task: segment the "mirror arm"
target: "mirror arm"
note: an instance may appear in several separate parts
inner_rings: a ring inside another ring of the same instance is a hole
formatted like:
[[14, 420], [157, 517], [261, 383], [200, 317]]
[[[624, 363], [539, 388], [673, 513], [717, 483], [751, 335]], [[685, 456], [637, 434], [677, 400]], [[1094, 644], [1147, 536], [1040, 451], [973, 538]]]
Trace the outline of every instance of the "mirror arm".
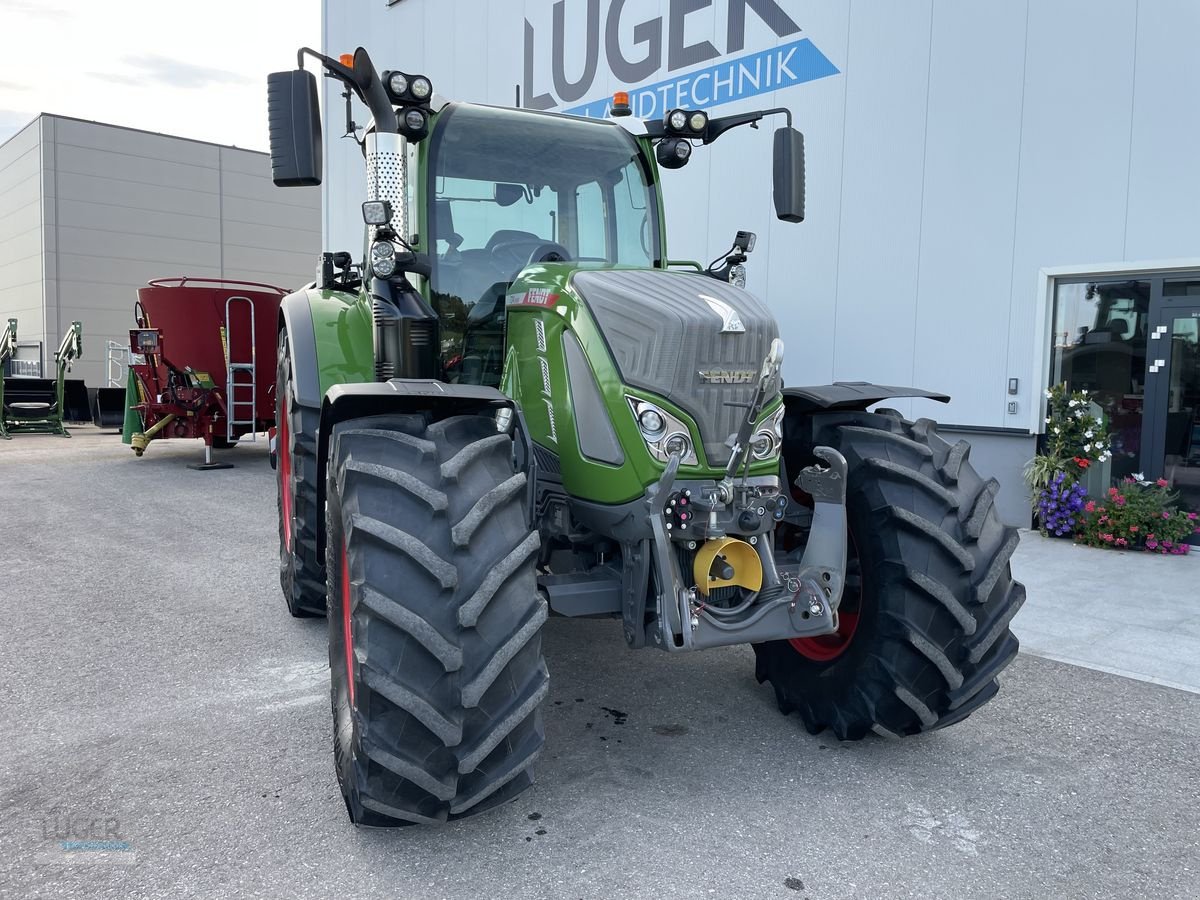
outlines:
[[702, 141], [706, 145], [711, 144], [728, 131], [741, 126], [749, 124], [753, 126], [766, 117], [773, 115], [781, 114], [785, 116], [787, 127], [791, 128], [793, 123], [791, 110], [783, 107], [766, 110], [762, 110], [749, 113], [738, 114], [710, 120], [707, 133]]

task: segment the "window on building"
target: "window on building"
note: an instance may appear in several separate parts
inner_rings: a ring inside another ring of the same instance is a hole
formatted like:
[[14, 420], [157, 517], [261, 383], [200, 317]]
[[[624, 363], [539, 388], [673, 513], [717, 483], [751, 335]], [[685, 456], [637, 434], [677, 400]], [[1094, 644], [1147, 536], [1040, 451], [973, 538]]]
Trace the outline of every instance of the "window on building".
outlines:
[[1054, 301], [1054, 334], [1050, 384], [1065, 383], [1071, 391], [1088, 390], [1109, 419], [1113, 448], [1112, 476], [1118, 478], [1143, 470], [1141, 440], [1145, 393], [1147, 331], [1151, 294], [1150, 280], [1123, 280], [1057, 283]]

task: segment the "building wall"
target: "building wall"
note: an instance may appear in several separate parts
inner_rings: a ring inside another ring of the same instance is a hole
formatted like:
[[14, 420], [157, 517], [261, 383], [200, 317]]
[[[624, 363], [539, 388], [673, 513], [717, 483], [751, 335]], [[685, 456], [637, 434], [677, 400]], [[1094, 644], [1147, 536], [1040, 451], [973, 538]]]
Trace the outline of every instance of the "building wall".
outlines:
[[[1200, 69], [1189, 61], [1200, 34], [1200, 5], [1191, 0], [914, 0], [903, 4], [880, 0], [772, 0], [803, 31], [782, 36], [755, 12], [773, 3], [714, 0], [672, 24], [670, 0], [626, 4], [613, 36], [627, 61], [641, 59], [655, 48], [641, 39], [661, 18], [662, 66], [636, 85], [619, 82], [608, 63], [606, 27], [614, 0], [600, 0], [596, 75], [585, 99], [689, 74], [687, 68], [668, 73], [670, 48], [709, 42], [726, 60], [807, 37], [838, 72], [714, 109], [714, 115], [779, 105], [790, 107], [807, 140], [808, 218], [801, 226], [778, 223], [770, 210], [770, 132], [743, 129], [696, 153], [686, 169], [665, 174], [671, 256], [710, 259], [725, 249], [738, 228], [757, 231], [761, 242], [750, 262], [750, 287], [776, 311], [788, 348], [784, 375], [790, 383], [863, 380], [924, 386], [954, 395], [948, 407], [919, 400], [894, 403], [903, 413], [1000, 432], [988, 454], [1002, 480], [1001, 509], [1014, 520], [1025, 504], [1019, 468], [1043, 419], [1045, 297], [1037, 291], [1040, 268], [1193, 257], [1200, 242], [1200, 172], [1191, 149], [1200, 144], [1200, 119], [1181, 113], [1177, 98], [1200, 96]], [[508, 106], [532, 63], [532, 96], [553, 90], [553, 0], [492, 0], [485, 8], [459, 0], [406, 0], [395, 5], [325, 3], [325, 47], [335, 54], [364, 44], [380, 66], [429, 74], [439, 95]], [[328, 179], [325, 231], [333, 242], [356, 247], [362, 162], [350, 141], [339, 141], [340, 102], [327, 82]], [[587, 2], [565, 4], [564, 75], [577, 80], [588, 59]], [[745, 45], [730, 52], [729, 9], [746, 9]], [[1016, 395], [1007, 392], [1010, 377], [1020, 379]]]
[[[45, 274], [36, 296], [0, 291], [0, 316], [31, 299], [45, 325], [41, 333], [47, 370], [62, 334], [75, 318], [83, 322], [84, 354], [71, 373], [94, 387], [106, 383], [106, 341], [127, 345], [137, 288], [154, 278], [179, 276], [235, 278], [295, 287], [312, 280], [320, 247], [319, 192], [314, 189], [277, 190], [271, 183], [269, 157], [262, 153], [46, 114], [0, 149], [0, 163], [14, 152], [12, 143], [24, 139], [34, 147], [29, 158], [41, 173], [41, 201], [38, 205], [37, 178], [25, 188], [35, 199], [30, 209], [38, 209], [44, 248], [33, 251]], [[11, 250], [7, 241], [0, 244], [0, 254], [24, 252], [23, 244]], [[22, 322], [21, 339], [36, 337]]]
[[18, 318], [18, 341], [44, 341], [43, 286], [43, 248], [44, 234], [42, 226], [40, 138], [37, 123], [33, 122], [0, 146], [0, 326], [6, 325], [8, 317]]

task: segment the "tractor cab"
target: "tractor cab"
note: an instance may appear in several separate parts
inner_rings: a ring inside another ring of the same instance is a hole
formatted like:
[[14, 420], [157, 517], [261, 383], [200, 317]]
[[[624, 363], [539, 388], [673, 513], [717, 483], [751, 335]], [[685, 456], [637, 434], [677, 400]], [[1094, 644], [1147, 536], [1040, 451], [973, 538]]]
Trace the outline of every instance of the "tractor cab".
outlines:
[[425, 146], [429, 161], [425, 182], [416, 187], [430, 240], [422, 245], [430, 256], [429, 300], [439, 319], [441, 348], [446, 380], [499, 385], [503, 361], [505, 300], [511, 286], [531, 264], [568, 263], [582, 267], [663, 267], [661, 225], [653, 168], [634, 135], [611, 123], [469, 104], [452, 104], [439, 112]]

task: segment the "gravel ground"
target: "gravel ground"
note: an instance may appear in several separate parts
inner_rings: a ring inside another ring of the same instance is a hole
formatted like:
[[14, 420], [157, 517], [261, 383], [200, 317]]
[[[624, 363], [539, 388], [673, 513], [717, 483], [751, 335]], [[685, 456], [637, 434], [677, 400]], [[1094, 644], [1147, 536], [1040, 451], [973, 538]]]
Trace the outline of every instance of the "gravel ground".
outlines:
[[[1008, 669], [998, 698], [959, 727], [917, 739], [840, 744], [829, 734], [811, 737], [752, 678], [752, 653], [741, 647], [678, 657], [626, 650], [615, 622], [551, 620], [545, 633], [553, 689], [537, 786], [517, 801], [481, 817], [435, 829], [356, 831], [346, 818], [332, 768], [324, 623], [290, 619], [278, 589], [273, 476], [262, 445], [231, 451], [234, 470], [196, 473], [183, 467], [200, 456], [194, 443], [159, 443], [139, 461], [114, 437], [79, 428], [72, 439], [24, 435], [0, 446], [0, 604], [5, 638], [0, 659], [0, 841], [0, 897], [574, 898], [974, 898], [1194, 897], [1200, 865], [1199, 695], [1023, 655]], [[97, 851], [64, 852], [61, 841], [100, 840]]]

